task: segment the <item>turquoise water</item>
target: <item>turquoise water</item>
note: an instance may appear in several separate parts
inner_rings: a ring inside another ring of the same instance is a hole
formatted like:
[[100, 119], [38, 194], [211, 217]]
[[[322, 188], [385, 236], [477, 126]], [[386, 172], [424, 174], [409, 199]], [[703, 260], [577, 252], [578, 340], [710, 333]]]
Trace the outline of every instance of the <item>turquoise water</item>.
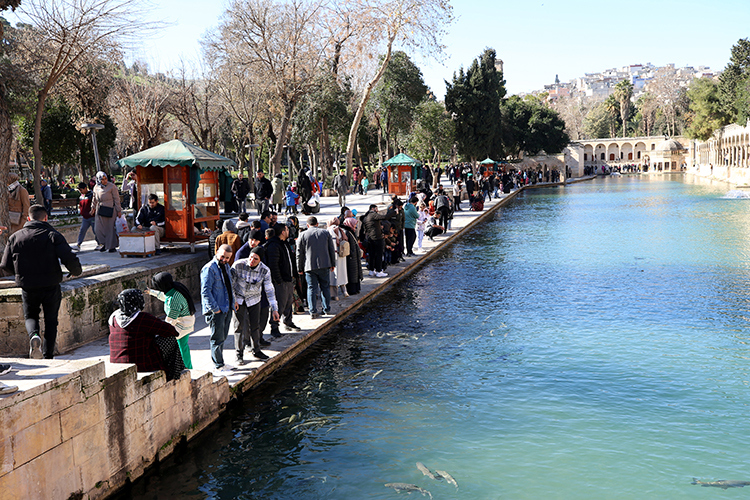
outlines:
[[[727, 186], [685, 183], [678, 177], [620, 177], [552, 189], [528, 191], [392, 292], [354, 317], [305, 359], [253, 393], [242, 407], [132, 489], [133, 498], [358, 499], [422, 498], [385, 487], [384, 483], [411, 483], [429, 491], [434, 499], [598, 499], [747, 497], [746, 489], [722, 490], [691, 485], [691, 480], [750, 480], [750, 359], [749, 300], [750, 200], [723, 200]], [[416, 461], [451, 474], [460, 487], [425, 477], [415, 466]]]

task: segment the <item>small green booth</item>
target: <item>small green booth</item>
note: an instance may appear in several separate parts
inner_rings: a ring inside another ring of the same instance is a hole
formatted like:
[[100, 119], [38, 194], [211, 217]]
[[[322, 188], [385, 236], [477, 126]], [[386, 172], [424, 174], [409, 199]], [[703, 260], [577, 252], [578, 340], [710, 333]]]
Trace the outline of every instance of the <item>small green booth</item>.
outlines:
[[403, 153], [399, 154], [388, 160], [382, 164], [388, 168], [388, 180], [389, 178], [388, 189], [389, 193], [401, 196], [405, 196], [414, 190], [414, 184], [416, 180], [421, 178], [421, 169], [422, 163]]

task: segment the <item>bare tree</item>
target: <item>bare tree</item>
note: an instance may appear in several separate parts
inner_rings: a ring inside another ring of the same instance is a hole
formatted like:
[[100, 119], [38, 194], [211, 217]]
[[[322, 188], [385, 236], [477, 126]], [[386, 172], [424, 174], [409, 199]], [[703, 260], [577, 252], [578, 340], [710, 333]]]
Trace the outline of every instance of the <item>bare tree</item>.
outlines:
[[40, 144], [41, 121], [47, 96], [60, 79], [84, 54], [98, 51], [104, 47], [110, 49], [132, 40], [136, 34], [141, 38], [157, 25], [143, 20], [147, 18], [145, 7], [137, 0], [36, 0], [19, 8], [20, 19], [34, 27], [34, 37], [25, 41], [23, 50], [35, 55], [40, 63], [38, 68], [42, 83], [37, 95], [33, 148], [34, 158], [34, 191], [39, 194], [42, 163]]
[[652, 81], [646, 86], [646, 90], [654, 96], [656, 104], [667, 120], [669, 135], [675, 135], [677, 111], [680, 105], [680, 98], [683, 91], [677, 74], [671, 68], [660, 68]]
[[588, 112], [591, 108], [583, 97], [577, 97], [565, 96], [557, 99], [552, 103], [551, 107], [559, 113], [561, 118], [565, 121], [566, 126], [566, 130], [571, 140], [575, 141], [583, 138], [583, 128], [584, 120]]
[[168, 124], [168, 103], [170, 91], [163, 77], [152, 77], [144, 72], [129, 74], [123, 73], [117, 78], [110, 98], [115, 120], [118, 124], [118, 129], [120, 133], [119, 142], [125, 140], [125, 149], [135, 152], [152, 147], [163, 141]]
[[218, 126], [226, 117], [224, 106], [219, 101], [219, 89], [213, 72], [204, 68], [200, 72], [199, 78], [192, 78], [188, 76], [188, 72], [183, 62], [172, 90], [171, 97], [168, 103], [168, 111], [181, 123], [186, 127], [195, 142], [204, 149], [213, 151], [217, 140], [216, 133]]
[[352, 13], [350, 17], [358, 23], [357, 35], [360, 39], [360, 46], [379, 47], [384, 48], [385, 54], [375, 75], [368, 81], [360, 98], [348, 137], [346, 156], [347, 171], [351, 173], [352, 161], [355, 150], [358, 129], [365, 112], [365, 108], [373, 89], [385, 72], [392, 55], [393, 44], [397, 42], [406, 49], [412, 49], [434, 57], [439, 57], [443, 52], [444, 48], [440, 43], [446, 25], [452, 21], [452, 7], [447, 0], [364, 0], [355, 3], [351, 2], [347, 3]]
[[227, 63], [247, 67], [253, 66], [265, 76], [278, 103], [281, 120], [276, 137], [275, 151], [271, 160], [273, 173], [280, 173], [283, 149], [289, 138], [291, 119], [295, 107], [314, 82], [315, 75], [323, 60], [328, 41], [318, 22], [321, 3], [297, 0], [280, 3], [269, 0], [234, 0], [229, 7], [216, 35], [211, 42], [214, 52], [221, 55]]

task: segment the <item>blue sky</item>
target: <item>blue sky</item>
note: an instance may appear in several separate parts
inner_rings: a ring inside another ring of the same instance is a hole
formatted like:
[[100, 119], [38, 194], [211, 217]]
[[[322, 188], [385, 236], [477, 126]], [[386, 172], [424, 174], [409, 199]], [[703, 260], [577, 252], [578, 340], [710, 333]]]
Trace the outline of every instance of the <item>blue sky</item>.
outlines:
[[[504, 62], [506, 84], [509, 94], [533, 91], [553, 82], [557, 73], [563, 82], [591, 72], [638, 63], [708, 66], [717, 72], [727, 64], [732, 46], [740, 38], [750, 37], [750, 0], [718, 0], [711, 2], [692, 0], [632, 0], [628, 2], [604, 0], [519, 0], [513, 1], [453, 0], [456, 20], [450, 27], [444, 42], [448, 49], [443, 62], [414, 55], [427, 83], [440, 98], [445, 92], [444, 80], [449, 80], [460, 66], [466, 67], [487, 47], [493, 47]], [[164, 30], [160, 37], [147, 41], [137, 52], [137, 57], [162, 71], [176, 67], [181, 59], [188, 60], [198, 58], [200, 38], [206, 31], [216, 26], [223, 11], [224, 1], [186, 0], [154, 0], [155, 8], [150, 17], [170, 21], [175, 25]]]

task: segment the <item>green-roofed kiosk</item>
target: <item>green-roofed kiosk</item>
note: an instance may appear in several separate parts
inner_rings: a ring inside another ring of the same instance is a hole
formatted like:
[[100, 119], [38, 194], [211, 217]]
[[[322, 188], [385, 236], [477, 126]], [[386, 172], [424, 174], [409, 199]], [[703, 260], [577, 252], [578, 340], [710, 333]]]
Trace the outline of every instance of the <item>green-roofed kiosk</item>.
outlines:
[[414, 189], [412, 184], [416, 179], [421, 178], [421, 162], [418, 161], [403, 153], [402, 152], [382, 164], [387, 167], [389, 175], [388, 189], [389, 193], [404, 196], [409, 194]]
[[192, 247], [197, 240], [206, 239], [205, 230], [214, 231], [220, 218], [219, 183], [231, 177], [228, 170], [236, 165], [234, 161], [186, 142], [175, 139], [119, 160], [118, 164], [121, 168], [126, 167], [136, 168], [138, 195], [136, 202], [136, 211], [145, 202], [149, 194], [156, 194], [165, 208], [166, 216], [165, 235], [161, 241], [190, 242]]

